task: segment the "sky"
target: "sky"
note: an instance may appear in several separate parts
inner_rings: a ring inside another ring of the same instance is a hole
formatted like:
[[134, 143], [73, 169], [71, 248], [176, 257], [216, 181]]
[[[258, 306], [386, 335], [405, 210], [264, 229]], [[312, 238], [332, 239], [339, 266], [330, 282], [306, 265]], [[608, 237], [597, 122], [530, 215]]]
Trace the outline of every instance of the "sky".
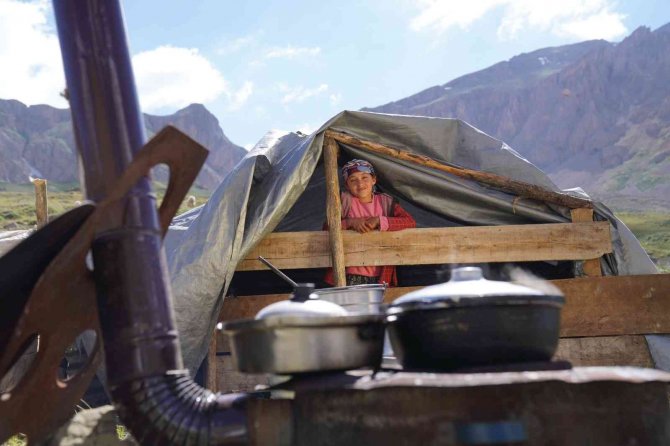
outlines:
[[[670, 22], [670, 0], [340, 0], [334, 3], [309, 0], [130, 0], [122, 1], [136, 82], [143, 112], [166, 116], [192, 103], [202, 103], [216, 116], [227, 137], [248, 150], [270, 129], [310, 133], [341, 111], [377, 106], [405, 97], [526, 52], [593, 39], [620, 41], [641, 25], [654, 29]], [[47, 1], [0, 0], [0, 98], [67, 109], [67, 102], [59, 95], [65, 85], [51, 3]]]

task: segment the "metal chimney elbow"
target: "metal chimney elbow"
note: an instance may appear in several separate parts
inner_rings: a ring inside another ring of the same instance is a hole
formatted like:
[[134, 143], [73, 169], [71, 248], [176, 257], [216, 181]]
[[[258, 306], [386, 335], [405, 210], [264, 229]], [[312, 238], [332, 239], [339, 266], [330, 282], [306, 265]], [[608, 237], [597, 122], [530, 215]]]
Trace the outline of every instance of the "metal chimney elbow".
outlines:
[[112, 396], [119, 414], [140, 445], [242, 445], [248, 443], [245, 407], [246, 396], [238, 394], [215, 394], [199, 386], [191, 380], [186, 372], [177, 373], [171, 372], [162, 376], [137, 379], [111, 389]]

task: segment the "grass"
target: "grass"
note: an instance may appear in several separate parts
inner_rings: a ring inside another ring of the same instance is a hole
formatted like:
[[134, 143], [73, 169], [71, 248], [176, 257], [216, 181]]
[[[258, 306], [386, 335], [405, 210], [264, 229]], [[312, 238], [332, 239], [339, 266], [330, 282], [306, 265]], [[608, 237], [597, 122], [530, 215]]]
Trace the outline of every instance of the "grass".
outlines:
[[[36, 224], [35, 207], [35, 198], [34, 189], [31, 184], [25, 185], [10, 185], [0, 184], [0, 229], [24, 229], [31, 228]], [[75, 202], [83, 200], [82, 193], [78, 190], [72, 190], [48, 191], [48, 212], [51, 217], [62, 213], [76, 206]]]
[[[663, 264], [670, 263], [670, 213], [662, 213], [658, 212], [646, 213], [638, 213], [626, 212], [616, 214], [634, 233], [652, 259], [657, 260], [664, 260]], [[668, 270], [668, 267], [661, 265], [661, 269]]]
[[116, 430], [117, 438], [122, 441], [128, 439], [130, 434], [126, 427], [123, 425], [116, 425]]
[[28, 444], [25, 436], [21, 434], [18, 434], [11, 437], [5, 442], [0, 446], [25, 446]]
[[[28, 444], [27, 437], [22, 434], [18, 434], [11, 437], [5, 442], [1, 446], [27, 446]], [[118, 441], [124, 441], [130, 438], [130, 434], [125, 426], [121, 425], [116, 425], [116, 433]]]
[[[35, 196], [33, 184], [23, 184], [19, 185], [4, 183], [0, 183], [0, 230], [27, 229], [33, 228], [36, 224], [35, 207]], [[77, 202], [85, 199], [77, 184], [48, 183], [48, 213], [51, 218], [75, 207]], [[188, 194], [195, 196], [197, 205], [203, 204], [209, 197], [210, 191], [193, 187]], [[160, 202], [165, 194], [166, 185], [155, 181], [154, 190]], [[177, 213], [182, 213], [189, 209], [184, 201]]]

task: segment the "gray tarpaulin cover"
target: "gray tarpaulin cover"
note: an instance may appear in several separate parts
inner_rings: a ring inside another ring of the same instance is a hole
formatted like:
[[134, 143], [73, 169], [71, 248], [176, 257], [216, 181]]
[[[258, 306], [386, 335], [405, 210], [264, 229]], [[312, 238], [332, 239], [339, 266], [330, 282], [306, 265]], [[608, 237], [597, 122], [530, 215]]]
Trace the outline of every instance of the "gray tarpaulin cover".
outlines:
[[[259, 142], [222, 182], [205, 205], [175, 218], [165, 243], [174, 298], [175, 313], [186, 366], [194, 372], [205, 356], [226, 292], [238, 262], [266, 235], [274, 231], [320, 230], [325, 218], [325, 183], [321, 158], [324, 129], [332, 129], [460, 166], [490, 172], [558, 191], [548, 176], [504, 143], [489, 136], [461, 120], [390, 115], [345, 111], [334, 117], [310, 136], [298, 133], [270, 132]], [[570, 221], [568, 209], [527, 200], [431, 169], [342, 145], [344, 158], [365, 158], [375, 166], [380, 186], [398, 199], [415, 218], [419, 227], [466, 225], [497, 225]], [[602, 262], [607, 274], [631, 275], [655, 273], [656, 269], [631, 232], [601, 203], [596, 208], [597, 217], [612, 222], [614, 253]], [[565, 192], [585, 197], [579, 188]]]

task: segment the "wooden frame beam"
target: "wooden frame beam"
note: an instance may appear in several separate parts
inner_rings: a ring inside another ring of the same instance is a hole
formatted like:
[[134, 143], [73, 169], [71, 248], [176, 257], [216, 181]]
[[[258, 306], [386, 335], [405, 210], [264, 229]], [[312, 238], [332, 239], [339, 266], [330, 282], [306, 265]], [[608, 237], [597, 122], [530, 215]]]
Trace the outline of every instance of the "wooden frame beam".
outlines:
[[[362, 234], [351, 231], [340, 231], [346, 265], [418, 265], [423, 264], [505, 262], [553, 260], [577, 260], [595, 258], [612, 251], [609, 222], [584, 222], [579, 223], [500, 226], [477, 226], [442, 228], [424, 228], [390, 232], [378, 231]], [[259, 243], [237, 266], [238, 271], [258, 270], [266, 268], [256, 257], [263, 256], [281, 269], [331, 267], [331, 254], [328, 231], [272, 233]]]
[[332, 130], [325, 130], [325, 137], [333, 139], [341, 143], [353, 146], [360, 149], [397, 159], [432, 168], [464, 178], [492, 186], [504, 191], [523, 197], [556, 204], [570, 208], [592, 208], [593, 204], [591, 201], [565, 194], [552, 191], [539, 186], [487, 172], [475, 170], [448, 164], [431, 158], [378, 143], [361, 139], [344, 133]]
[[47, 183], [47, 179], [33, 179], [32, 181], [34, 185], [35, 192], [36, 214], [36, 221], [38, 229], [44, 226], [48, 223], [48, 212]]
[[[585, 259], [583, 263], [583, 270], [585, 275], [590, 276], [602, 276], [602, 271], [599, 257], [598, 258]], [[571, 209], [571, 217], [573, 222], [592, 222], [594, 214], [593, 209], [585, 208], [579, 208], [575, 209]]]

